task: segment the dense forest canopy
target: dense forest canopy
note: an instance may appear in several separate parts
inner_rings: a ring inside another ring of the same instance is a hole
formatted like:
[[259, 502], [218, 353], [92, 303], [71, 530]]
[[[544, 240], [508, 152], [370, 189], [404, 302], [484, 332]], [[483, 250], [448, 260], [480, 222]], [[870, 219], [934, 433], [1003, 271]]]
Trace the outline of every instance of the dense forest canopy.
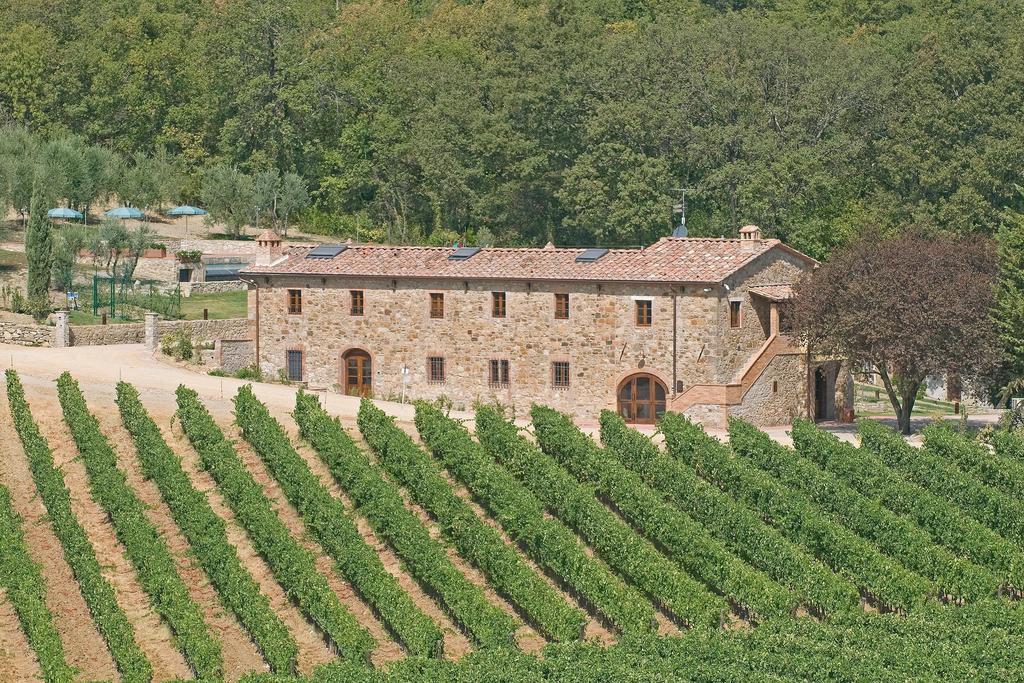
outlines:
[[1018, 188], [1024, 145], [1023, 3], [1013, 0], [488, 0], [482, 2], [286, 0], [8, 0], [0, 6], [0, 122], [25, 126], [47, 137], [75, 132], [124, 156], [170, 154], [190, 171], [180, 200], [199, 200], [201, 171], [222, 164], [253, 175], [268, 169], [297, 173], [307, 182], [314, 205], [303, 218], [311, 227], [393, 241], [491, 240], [504, 244], [643, 244], [670, 232], [680, 188], [687, 188], [687, 225], [693, 235], [729, 235], [750, 222], [820, 258], [867, 228], [993, 234], [1006, 214], [1024, 209]]

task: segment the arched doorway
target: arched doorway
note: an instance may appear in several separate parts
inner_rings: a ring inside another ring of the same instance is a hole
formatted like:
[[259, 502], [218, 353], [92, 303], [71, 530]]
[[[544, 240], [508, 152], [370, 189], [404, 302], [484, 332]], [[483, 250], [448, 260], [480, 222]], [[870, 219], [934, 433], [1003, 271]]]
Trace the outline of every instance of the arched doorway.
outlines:
[[665, 413], [667, 388], [661, 381], [652, 375], [644, 373], [639, 373], [628, 377], [621, 382], [617, 391], [618, 412], [627, 422], [641, 424], [653, 424]]
[[372, 362], [369, 353], [360, 349], [350, 349], [342, 355], [343, 390], [346, 395], [369, 396], [372, 391]]

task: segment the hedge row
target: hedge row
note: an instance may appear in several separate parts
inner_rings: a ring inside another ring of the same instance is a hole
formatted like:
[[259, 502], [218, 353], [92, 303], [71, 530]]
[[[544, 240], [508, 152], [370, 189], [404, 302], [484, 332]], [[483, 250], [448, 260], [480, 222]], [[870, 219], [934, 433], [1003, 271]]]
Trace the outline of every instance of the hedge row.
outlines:
[[21, 520], [11, 505], [10, 494], [7, 488], [0, 484], [0, 585], [6, 592], [7, 599], [13, 606], [27, 640], [36, 654], [44, 680], [51, 682], [72, 682], [75, 677], [75, 670], [68, 665], [60, 638], [51, 614], [45, 602], [45, 585], [38, 567], [28, 553], [21, 526]]
[[[718, 626], [728, 607], [722, 599], [708, 592], [706, 587], [687, 574], [594, 497], [594, 489], [582, 484], [551, 457], [520, 436], [515, 427], [493, 408], [483, 407], [476, 411], [476, 435], [487, 452], [520, 480], [556, 515], [575, 530], [621, 576], [679, 619], [693, 626]], [[540, 443], [550, 453], [556, 450], [562, 458], [566, 453], [588, 448], [587, 438], [560, 415], [549, 410], [535, 407], [533, 413], [534, 428]]]
[[38, 429], [25, 398], [23, 389], [15, 370], [6, 370], [7, 393], [14, 424], [26, 454], [36, 489], [46, 508], [48, 517], [92, 617], [111, 654], [123, 681], [149, 681], [152, 677], [152, 667], [137, 644], [132, 626], [117, 601], [113, 588], [103, 575], [93, 547], [71, 508], [70, 495], [60, 470], [55, 467], [51, 450]]
[[234, 613], [253, 639], [272, 671], [283, 673], [295, 671], [297, 645], [282, 622], [271, 608], [268, 600], [247, 570], [242, 566], [235, 548], [227, 539], [225, 522], [212, 510], [204, 494], [194, 488], [182, 467], [180, 459], [165, 442], [158, 428], [141, 404], [136, 388], [121, 381], [117, 385], [117, 401], [124, 426], [131, 435], [146, 477], [154, 481], [177, 523], [188, 540], [195, 556], [216, 589], [224, 605]]
[[317, 569], [314, 556], [295, 541], [273, 509], [262, 488], [251, 475], [193, 390], [179, 385], [177, 392], [178, 416], [189, 440], [198, 453], [202, 466], [214, 479], [236, 518], [249, 534], [255, 548], [268, 564], [276, 579], [289, 596], [340, 652], [345, 659], [366, 665], [376, 642], [344, 606]]
[[546, 518], [542, 503], [511, 475], [493, 461], [462, 427], [430, 405], [417, 404], [415, 421], [421, 437], [454, 476], [463, 482], [470, 490], [496, 517], [513, 539], [524, 544], [538, 562], [558, 575], [615, 627], [626, 634], [651, 632], [656, 626], [653, 607], [640, 593], [617, 578], [602, 564], [588, 556], [576, 535], [557, 520]]
[[774, 479], [745, 461], [735, 457], [726, 446], [706, 434], [703, 429], [680, 415], [668, 413], [662, 421], [661, 428], [671, 455], [688, 463], [704, 477], [755, 510], [792, 540], [806, 547], [824, 562], [838, 571], [848, 572], [863, 588], [886, 605], [907, 610], [920, 603], [926, 595], [935, 595], [938, 589], [928, 580], [910, 571], [883, 555], [871, 544], [824, 516], [819, 509], [802, 494], [778, 484]]
[[543, 451], [554, 457], [572, 473], [574, 480], [587, 482], [624, 517], [652, 539], [686, 570], [745, 611], [755, 620], [791, 615], [798, 606], [797, 596], [732, 553], [692, 517], [665, 501], [663, 495], [646, 484], [640, 476], [628, 469], [577, 429], [567, 417], [547, 408], [535, 406], [532, 413], [535, 434]]
[[[740, 420], [729, 420], [729, 443], [734, 452], [750, 460], [785, 486], [800, 491], [847, 528], [873, 542], [884, 552], [910, 569], [935, 581], [945, 595], [976, 600], [984, 596], [995, 596], [1000, 580], [988, 570], [956, 556], [933, 541], [929, 535], [907, 518], [894, 513], [875, 501], [851, 489], [835, 475], [826, 471], [775, 441], [752, 425]], [[815, 428], [812, 424], [799, 420], [793, 429]]]
[[[856, 611], [822, 622], [809, 619], [776, 620], [753, 629], [735, 629], [675, 636], [653, 636], [623, 639], [609, 648], [593, 642], [548, 646], [541, 657], [501, 649], [471, 653], [457, 662], [406, 659], [377, 670], [355, 670], [343, 664], [332, 663], [317, 668], [304, 683], [475, 683], [479, 681], [584, 682], [621, 681], [679, 683], [698, 681], [993, 681], [1019, 678], [1019, 654], [1024, 645], [1019, 603], [973, 603], [960, 608], [932, 603], [906, 616], [872, 614]], [[285, 678], [257, 674], [243, 680], [247, 683], [287, 683]]]
[[164, 540], [146, 514], [146, 507], [138, 498], [119, 468], [116, 454], [101, 431], [95, 417], [89, 412], [77, 382], [66, 371], [58, 378], [58, 394], [63, 413], [86, 468], [92, 494], [112, 520], [115, 531], [135, 569], [142, 587], [148, 595], [154, 608], [169, 625], [186, 660], [198, 677], [215, 678], [221, 676], [222, 660], [220, 643], [207, 628], [201, 610], [191, 597], [177, 570], [174, 560]]
[[[1024, 542], [1024, 503], [1017, 492], [1005, 492], [987, 482], [976, 470], [978, 465], [992, 465], [997, 458], [980, 445], [946, 427], [930, 426], [923, 430], [925, 448], [885, 449], [891, 464], [908, 474], [915, 481], [934, 493], [951, 501], [980, 522], [1021, 546]], [[875, 434], [865, 438], [865, 444], [870, 448], [872, 444], [891, 437], [883, 432], [887, 428], [874, 424], [866, 427]], [[1015, 480], [1011, 475], [1008, 480], [1020, 484], [1023, 480]], [[985, 454], [980, 458], [979, 448]]]
[[[792, 433], [795, 448], [804, 457], [837, 476], [850, 487], [868, 497], [876, 500], [896, 514], [906, 515], [931, 535], [936, 542], [988, 569], [1006, 583], [1019, 589], [1024, 587], [1024, 556], [1019, 549], [945, 500], [908, 481], [900, 474], [887, 466], [874, 454], [841, 441], [834, 435], [799, 422], [794, 425]], [[901, 436], [897, 441], [888, 442], [885, 447], [900, 448], [907, 446]]]
[[[726, 548], [798, 595], [802, 601], [823, 613], [835, 613], [857, 608], [859, 598], [855, 586], [823, 565], [819, 560], [766, 523], [752, 511], [698, 476], [691, 467], [662, 453], [646, 436], [628, 427], [622, 418], [614, 412], [604, 411], [601, 415], [601, 437], [610, 457], [593, 459], [588, 463], [571, 461], [576, 475], [599, 483], [620, 510], [628, 508], [635, 524], [652, 515], [644, 524], [654, 529], [647, 533], [664, 532], [662, 518], [675, 519], [666, 513], [653, 517], [654, 505], [662, 503], [662, 493], [683, 512], [704, 527], [711, 536], [722, 543]], [[703, 539], [700, 547], [711, 548]], [[635, 502], [638, 496], [643, 496], [643, 503]], [[655, 490], [646, 489], [645, 482]], [[694, 526], [691, 520], [686, 528]]]
[[[573, 641], [582, 637], [586, 617], [583, 612], [568, 603], [524, 562], [495, 529], [484, 523], [467, 503], [455, 493], [433, 461], [382, 411], [366, 400], [359, 411], [359, 427], [382, 466], [392, 477], [408, 489], [413, 499], [431, 515], [462, 556], [486, 575], [491, 585], [517, 607], [529, 622], [549, 638], [556, 641]], [[311, 396], [303, 396], [297, 404], [296, 417], [305, 435], [312, 440], [342, 486], [359, 486], [360, 479], [368, 479], [370, 474], [363, 474], [371, 465], [337, 422], [330, 419]], [[382, 487], [391, 485], [382, 481]]]
[[[375, 550], [366, 543], [340, 500], [332, 495], [293, 448], [287, 435], [248, 386], [243, 386], [234, 399], [236, 419], [244, 435], [280, 485], [287, 499], [299, 512], [312, 535], [335, 561], [346, 579], [380, 616], [383, 622], [413, 654], [440, 656], [443, 649], [443, 635], [437, 625], [419, 609], [393, 576], [385, 570]], [[431, 563], [437, 556], [417, 558], [400, 551], [401, 556], [418, 580], [441, 595], [445, 604], [456, 616], [456, 621], [468, 624], [469, 632], [484, 643], [507, 642], [514, 627], [505, 614], [490, 606], [480, 591], [467, 582], [450, 564], [440, 567]]]
[[983, 443], [971, 438], [954, 433], [947, 427], [943, 428], [947, 433], [943, 442], [952, 447], [944, 451], [941, 444], [934, 443], [936, 427], [930, 426], [924, 430], [925, 446], [935, 452], [940, 453], [952, 461], [962, 470], [969, 473], [981, 481], [1018, 500], [1024, 500], [1024, 462], [1014, 457], [1006, 457], [1007, 444], [1009, 440], [1004, 437], [1009, 433], [1002, 429], [992, 435], [997, 449], [994, 453]]
[[992, 440], [996, 455], [1006, 460], [1009, 460], [1017, 463], [1024, 464], [1024, 438], [1019, 433], [1005, 429], [996, 429], [992, 436]]

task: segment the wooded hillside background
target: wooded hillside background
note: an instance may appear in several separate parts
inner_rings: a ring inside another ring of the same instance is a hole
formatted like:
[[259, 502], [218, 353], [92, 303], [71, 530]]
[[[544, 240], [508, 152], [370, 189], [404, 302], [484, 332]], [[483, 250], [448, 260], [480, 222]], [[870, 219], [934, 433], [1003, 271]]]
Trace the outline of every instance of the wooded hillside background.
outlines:
[[687, 221], [692, 235], [729, 235], [750, 222], [819, 258], [868, 229], [994, 234], [1006, 213], [1024, 209], [1018, 187], [1024, 154], [1023, 3], [1013, 0], [771, 0], [744, 2], [681, 0], [489, 0], [477, 3], [407, 1], [339, 3], [334, 0], [5, 0], [0, 6], [0, 122], [24, 125], [46, 137], [76, 132], [121, 154], [171, 155], [190, 172], [181, 199], [198, 198], [201, 171], [224, 162], [248, 174], [271, 168], [298, 173], [307, 182], [314, 205], [303, 217], [310, 228], [396, 241], [491, 240], [501, 244], [643, 244], [669, 232], [679, 187], [689, 187]]

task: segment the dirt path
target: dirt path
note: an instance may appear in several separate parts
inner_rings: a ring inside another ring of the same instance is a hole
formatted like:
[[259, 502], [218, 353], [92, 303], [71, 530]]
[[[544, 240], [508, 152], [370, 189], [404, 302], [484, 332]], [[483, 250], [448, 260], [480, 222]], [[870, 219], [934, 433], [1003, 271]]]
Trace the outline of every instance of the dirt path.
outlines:
[[7, 597], [4, 589], [0, 587], [0, 681], [15, 683], [41, 680], [41, 674], [37, 659], [21, 629], [17, 614]]
[[298, 665], [300, 673], [308, 675], [316, 666], [333, 660], [334, 656], [316, 628], [306, 620], [274, 578], [270, 568], [257, 552], [243, 527], [236, 521], [234, 514], [221, 495], [212, 477], [201, 468], [198, 456], [192, 448], [177, 421], [172, 420], [172, 414], [163, 413], [147, 405], [154, 420], [160, 428], [166, 440], [181, 458], [183, 467], [195, 487], [204, 493], [213, 510], [225, 521], [228, 540], [235, 546], [240, 560], [260, 587], [262, 593], [268, 597], [272, 609], [282, 620], [296, 641], [298, 648]]
[[68, 663], [82, 672], [90, 679], [113, 679], [117, 677], [117, 671], [106, 644], [97, 629], [70, 567], [65, 560], [62, 547], [50, 524], [47, 511], [35, 488], [27, 458], [16, 435], [5, 391], [0, 408], [0, 433], [12, 436], [0, 442], [0, 478], [11, 489], [13, 507], [22, 517], [26, 543], [33, 559], [39, 564], [46, 587], [46, 601], [61, 637]]
[[114, 589], [120, 604], [134, 627], [137, 641], [154, 668], [154, 680], [189, 678], [191, 673], [182, 655], [173, 643], [171, 633], [151, 607], [147, 595], [140, 586], [134, 569], [126, 557], [124, 551], [106, 514], [90, 495], [87, 474], [61, 414], [55, 388], [51, 382], [24, 382], [28, 377], [23, 377], [27, 398], [41, 432], [53, 451], [56, 465], [62, 469], [71, 497], [72, 508], [93, 546], [105, 576]]
[[175, 565], [193, 600], [202, 609], [205, 622], [213, 636], [221, 642], [225, 680], [233, 681], [250, 672], [265, 672], [269, 669], [254, 644], [233, 613], [222, 605], [215, 589], [193, 555], [187, 540], [174, 520], [155, 483], [144, 478], [131, 436], [124, 428], [116, 405], [90, 404], [90, 409], [99, 421], [101, 429], [118, 455], [119, 466], [138, 497], [148, 508], [148, 516], [169, 548], [175, 560]]

